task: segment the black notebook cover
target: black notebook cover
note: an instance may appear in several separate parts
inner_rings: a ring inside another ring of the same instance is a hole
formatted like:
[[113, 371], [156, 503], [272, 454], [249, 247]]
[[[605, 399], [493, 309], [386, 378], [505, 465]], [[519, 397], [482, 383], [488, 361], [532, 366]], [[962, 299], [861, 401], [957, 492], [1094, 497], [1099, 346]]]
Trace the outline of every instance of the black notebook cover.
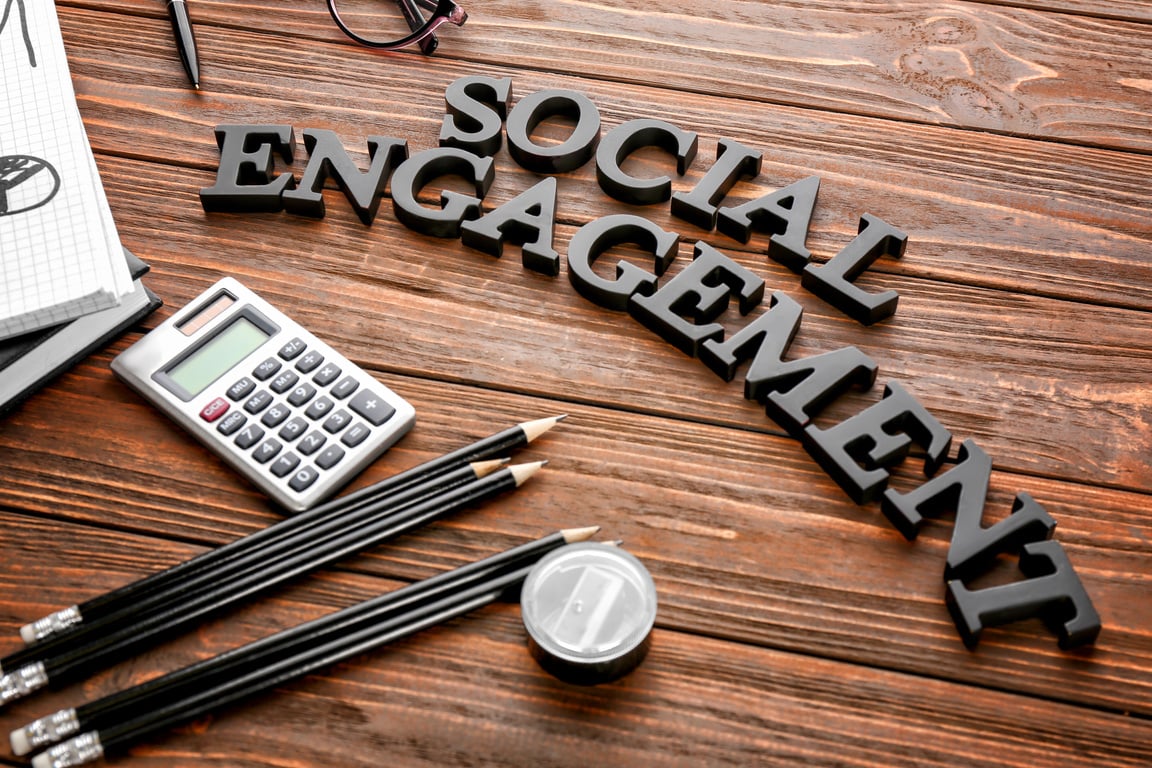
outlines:
[[141, 283], [140, 279], [149, 269], [148, 265], [126, 249], [124, 251], [130, 271], [135, 281], [135, 291], [124, 298], [119, 306], [91, 314], [64, 324], [0, 341], [0, 416], [6, 414], [41, 387], [90, 354], [109, 342], [162, 305], [161, 300]]

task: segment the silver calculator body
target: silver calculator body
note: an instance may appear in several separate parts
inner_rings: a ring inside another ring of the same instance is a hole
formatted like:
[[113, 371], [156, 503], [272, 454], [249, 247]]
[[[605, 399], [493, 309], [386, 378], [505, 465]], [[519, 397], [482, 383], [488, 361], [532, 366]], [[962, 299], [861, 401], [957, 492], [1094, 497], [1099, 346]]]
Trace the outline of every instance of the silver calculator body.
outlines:
[[225, 277], [114, 359], [111, 366], [115, 373], [278, 503], [290, 511], [303, 511], [333, 494], [412, 428], [416, 417], [414, 407], [236, 280]]

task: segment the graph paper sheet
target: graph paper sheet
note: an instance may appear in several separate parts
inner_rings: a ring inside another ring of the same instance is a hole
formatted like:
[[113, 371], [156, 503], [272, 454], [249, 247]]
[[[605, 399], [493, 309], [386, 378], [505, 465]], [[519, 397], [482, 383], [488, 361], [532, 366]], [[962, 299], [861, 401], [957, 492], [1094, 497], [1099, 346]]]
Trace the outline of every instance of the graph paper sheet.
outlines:
[[54, 0], [0, 0], [0, 340], [117, 305], [133, 287], [111, 214], [77, 106]]

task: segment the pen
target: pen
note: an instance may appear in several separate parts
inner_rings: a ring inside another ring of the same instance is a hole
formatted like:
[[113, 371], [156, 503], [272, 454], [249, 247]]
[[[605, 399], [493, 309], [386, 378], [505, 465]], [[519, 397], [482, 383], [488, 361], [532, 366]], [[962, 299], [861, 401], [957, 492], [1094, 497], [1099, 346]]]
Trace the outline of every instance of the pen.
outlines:
[[167, 0], [167, 7], [174, 30], [178, 49], [183, 64], [194, 87], [199, 89], [199, 69], [194, 35], [185, 0]]

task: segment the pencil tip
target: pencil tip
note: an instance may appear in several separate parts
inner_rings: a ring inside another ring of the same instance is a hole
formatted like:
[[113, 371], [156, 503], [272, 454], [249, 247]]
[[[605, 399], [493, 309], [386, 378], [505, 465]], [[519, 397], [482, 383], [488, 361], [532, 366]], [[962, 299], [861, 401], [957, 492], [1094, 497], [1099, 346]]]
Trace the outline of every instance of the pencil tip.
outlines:
[[546, 461], [533, 462], [514, 465], [508, 468], [514, 478], [517, 488], [525, 482], [547, 463]]
[[561, 531], [566, 543], [574, 543], [588, 540], [601, 530], [599, 525], [579, 528], [565, 529]]
[[525, 434], [527, 442], [531, 442], [541, 435], [545, 433], [561, 421], [567, 417], [567, 413], [559, 416], [549, 417], [523, 423], [519, 425]]
[[473, 471], [477, 479], [482, 478], [508, 464], [510, 460], [506, 458], [487, 460], [473, 462], [469, 465]]

